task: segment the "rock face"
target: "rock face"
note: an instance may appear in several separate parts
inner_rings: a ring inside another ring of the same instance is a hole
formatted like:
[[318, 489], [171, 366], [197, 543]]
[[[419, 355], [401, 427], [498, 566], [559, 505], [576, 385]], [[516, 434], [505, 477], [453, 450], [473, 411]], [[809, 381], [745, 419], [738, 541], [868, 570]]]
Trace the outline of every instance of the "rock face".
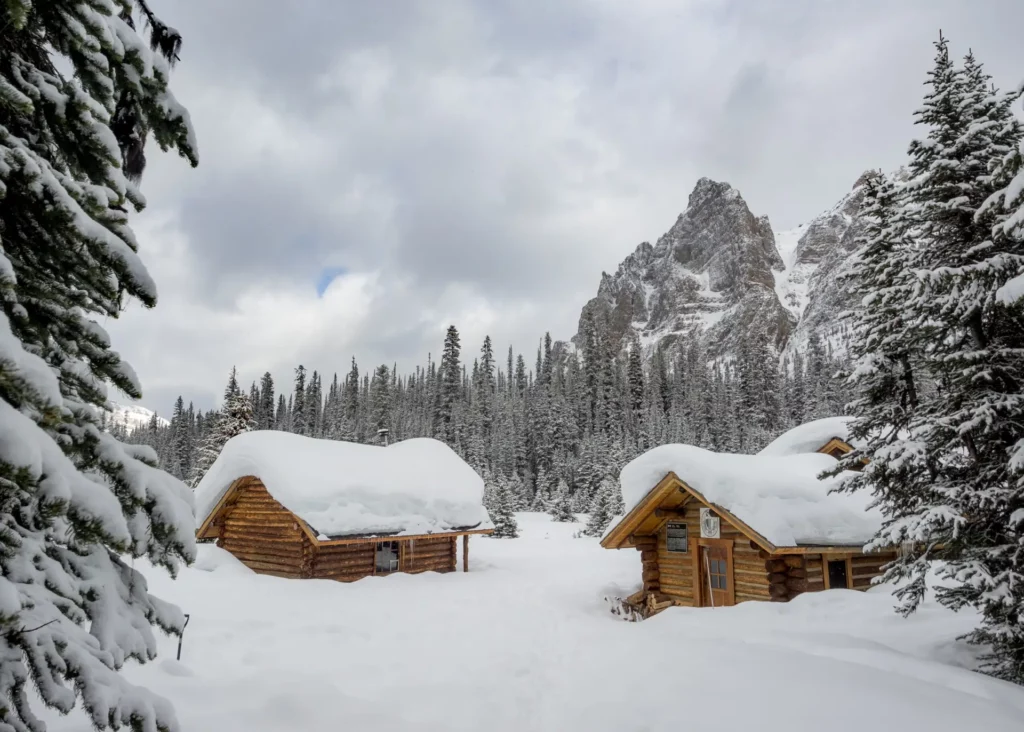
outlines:
[[636, 334], [647, 353], [659, 345], [671, 348], [681, 337], [702, 335], [710, 356], [719, 357], [736, 353], [741, 342], [751, 339], [763, 340], [778, 354], [789, 348], [802, 348], [813, 332], [839, 345], [843, 334], [837, 316], [849, 303], [837, 275], [854, 250], [861, 223], [859, 216], [866, 178], [877, 173], [869, 172], [832, 208], [794, 230], [774, 234], [766, 217], [753, 215], [738, 191], [727, 184], [702, 178], [691, 193], [687, 208], [657, 244], [643, 243], [623, 261], [614, 275], [603, 274], [597, 296], [584, 306], [579, 329], [591, 317], [606, 320], [610, 336], [623, 349]]
[[689, 198], [688, 208], [654, 246], [643, 242], [620, 266], [614, 276], [604, 274], [596, 297], [585, 305], [581, 322], [589, 316], [606, 317], [611, 337], [624, 347], [636, 332], [646, 349], [671, 344], [683, 335], [708, 332], [714, 355], [723, 355], [735, 349], [738, 337], [765, 337], [776, 349], [785, 345], [797, 321], [780, 303], [775, 293], [775, 274], [784, 268], [767, 218], [754, 216], [739, 193], [729, 185], [701, 178]]

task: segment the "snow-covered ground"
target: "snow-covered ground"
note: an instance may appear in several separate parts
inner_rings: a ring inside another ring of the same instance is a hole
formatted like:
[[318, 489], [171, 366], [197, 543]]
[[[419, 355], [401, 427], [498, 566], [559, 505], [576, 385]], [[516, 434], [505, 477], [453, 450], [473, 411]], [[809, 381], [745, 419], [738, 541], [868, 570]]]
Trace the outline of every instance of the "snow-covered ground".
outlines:
[[[1024, 689], [969, 671], [975, 652], [955, 638], [972, 626], [973, 618], [928, 605], [907, 621], [891, 612], [892, 600], [880, 587], [867, 594], [840, 590], [803, 596], [788, 604], [749, 603], [722, 610], [673, 608], [641, 624], [617, 621], [602, 598], [634, 592], [640, 571], [638, 552], [601, 550], [594, 538], [571, 538], [581, 525], [551, 523], [545, 515], [519, 514], [522, 538], [513, 540], [474, 538], [470, 544], [470, 573], [369, 578], [347, 585], [325, 580], [287, 580], [255, 575], [213, 546], [203, 545], [199, 562], [173, 582], [161, 572], [148, 571], [152, 590], [191, 613], [180, 664], [174, 660], [176, 640], [164, 639], [157, 662], [128, 669], [128, 677], [171, 699], [185, 730], [231, 732], [327, 730], [422, 731], [584, 730], [588, 732], [656, 732], [680, 729], [845, 732], [927, 729], [931, 732], [1021, 730], [1024, 717]], [[91, 727], [78, 711], [67, 717], [47, 716], [52, 730], [84, 732]]]

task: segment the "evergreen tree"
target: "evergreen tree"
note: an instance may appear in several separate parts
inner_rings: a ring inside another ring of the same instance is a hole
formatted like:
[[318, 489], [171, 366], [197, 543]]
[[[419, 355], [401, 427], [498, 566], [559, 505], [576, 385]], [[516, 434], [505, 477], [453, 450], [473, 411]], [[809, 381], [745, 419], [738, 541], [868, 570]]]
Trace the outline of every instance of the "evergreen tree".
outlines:
[[189, 476], [189, 485], [194, 489], [199, 483], [220, 454], [225, 444], [234, 436], [256, 429], [257, 425], [251, 399], [238, 389], [235, 369], [233, 368], [225, 391], [222, 411], [209, 418], [203, 441], [199, 446], [197, 456]]
[[[0, 460], [2, 607], [0, 611], [0, 727], [17, 732], [45, 730], [33, 707], [40, 704], [66, 714], [80, 700], [96, 728], [179, 729], [169, 705], [117, 676], [125, 660], [150, 661], [157, 653], [151, 625], [179, 634], [184, 619], [179, 610], [149, 595], [144, 577], [122, 556], [142, 557], [173, 572], [195, 553], [187, 487], [156, 467], [157, 453], [139, 445], [128, 447], [100, 427], [109, 383], [136, 400], [143, 392], [132, 368], [119, 357], [99, 321], [117, 317], [132, 297], [151, 307], [157, 302], [154, 282], [142, 263], [127, 214], [145, 205], [135, 183], [144, 171], [144, 145], [151, 134], [162, 149], [175, 148], [194, 165], [198, 157], [187, 115], [168, 89], [170, 63], [177, 58], [181, 37], [138, 1], [93, 3], [13, 0], [0, 5], [0, 287], [2, 345], [0, 349], [0, 412], [8, 446]], [[132, 11], [141, 9], [150, 30], [151, 44], [136, 36]]]
[[435, 420], [437, 433], [442, 439], [453, 441], [456, 436], [456, 424], [452, 423], [455, 415], [455, 407], [460, 397], [461, 389], [460, 341], [457, 329], [452, 324], [447, 331], [443, 349], [439, 374], [440, 383], [438, 394], [438, 403]]
[[260, 400], [257, 410], [257, 421], [258, 429], [265, 430], [269, 430], [274, 429], [276, 423], [274, 382], [270, 372], [266, 372], [261, 379], [259, 392]]
[[906, 580], [899, 592], [905, 614], [914, 611], [925, 594], [925, 574], [940, 558], [939, 573], [955, 582], [935, 589], [938, 601], [951, 607], [973, 606], [981, 611], [985, 622], [967, 638], [992, 647], [985, 669], [1003, 678], [1024, 681], [1024, 554], [1022, 464], [1013, 455], [1024, 442], [1024, 355], [1024, 335], [1019, 307], [1001, 302], [998, 293], [1022, 268], [1022, 243], [1004, 237], [1007, 212], [991, 205], [1009, 176], [1002, 167], [1021, 142], [1020, 126], [1006, 113], [1007, 99], [997, 94], [971, 54], [960, 70], [950, 61], [946, 39], [940, 38], [927, 96], [917, 116], [928, 135], [910, 146], [910, 180], [894, 214], [891, 194], [881, 185], [871, 195], [877, 214], [854, 271], [856, 287], [867, 294], [855, 319], [855, 362], [851, 379], [857, 388], [855, 436], [867, 439], [867, 446], [844, 459], [843, 466], [866, 457], [871, 461], [846, 487], [873, 491], [887, 519], [875, 544], [903, 545], [903, 553], [887, 567], [886, 578]]
[[576, 519], [572, 511], [571, 497], [568, 485], [564, 479], [559, 479], [557, 485], [556, 489], [547, 510], [553, 520], [560, 522], [574, 522]]
[[376, 437], [381, 429], [389, 429], [392, 402], [390, 376], [388, 365], [382, 364], [377, 368], [371, 381], [370, 396], [370, 431]]
[[[631, 342], [627, 363], [627, 380], [629, 413], [631, 417], [631, 425], [638, 431], [643, 422], [645, 402], [645, 385], [642, 355], [639, 341], [634, 332]], [[658, 405], [662, 404], [660, 394], [656, 400]]]
[[306, 434], [306, 371], [304, 366], [300, 365], [295, 369], [294, 391], [289, 408], [290, 422], [289, 430], [297, 434]]
[[622, 512], [621, 495], [617, 481], [610, 476], [606, 476], [602, 481], [592, 500], [589, 510], [589, 517], [585, 533], [590, 536], [602, 536], [614, 517]]
[[493, 537], [504, 538], [518, 538], [518, 526], [515, 515], [516, 508], [515, 504], [516, 500], [508, 480], [503, 477], [499, 477], [492, 486], [492, 501], [488, 509], [491, 520], [494, 525]]

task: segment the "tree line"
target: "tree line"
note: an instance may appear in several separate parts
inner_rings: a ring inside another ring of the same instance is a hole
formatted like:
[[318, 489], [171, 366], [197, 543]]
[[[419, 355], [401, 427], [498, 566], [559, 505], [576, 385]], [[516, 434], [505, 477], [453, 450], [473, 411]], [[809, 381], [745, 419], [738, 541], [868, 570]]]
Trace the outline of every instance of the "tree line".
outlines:
[[622, 501], [600, 495], [603, 480], [616, 478], [624, 463], [651, 447], [668, 442], [682, 442], [720, 451], [755, 452], [781, 432], [808, 420], [841, 413], [844, 394], [834, 376], [846, 363], [817, 338], [812, 338], [806, 351], [782, 362], [760, 340], [743, 344], [734, 360], [711, 361], [698, 334], [670, 348], [655, 347], [646, 357], [636, 338], [624, 352], [616, 350], [603, 317], [595, 315], [584, 322], [579, 345], [554, 340], [547, 333], [539, 344], [532, 367], [510, 347], [500, 363], [487, 336], [474, 356], [465, 358], [456, 326], [447, 329], [439, 361], [428, 356], [426, 363], [403, 375], [385, 363], [364, 374], [353, 357], [348, 373], [329, 379], [298, 365], [292, 382], [279, 392], [269, 372], [245, 390], [232, 369], [220, 410], [201, 413], [179, 396], [167, 427], [155, 415], [147, 426], [121, 438], [155, 448], [165, 469], [195, 487], [229, 437], [251, 429], [278, 430], [320, 438], [372, 443], [427, 436], [445, 441], [485, 478], [492, 507], [500, 487], [506, 485], [513, 509], [549, 510], [561, 517], [590, 510], [601, 499], [615, 506]]

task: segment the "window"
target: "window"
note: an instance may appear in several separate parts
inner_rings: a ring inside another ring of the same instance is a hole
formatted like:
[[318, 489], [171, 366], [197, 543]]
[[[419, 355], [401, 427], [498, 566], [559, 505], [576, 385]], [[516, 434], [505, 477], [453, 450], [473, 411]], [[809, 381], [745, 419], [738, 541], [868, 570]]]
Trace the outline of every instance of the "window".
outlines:
[[688, 542], [687, 525], [680, 523], [669, 523], [667, 526], [667, 549], [669, 552], [688, 553]]
[[711, 589], [728, 590], [727, 573], [727, 560], [723, 559], [709, 559], [709, 578]]
[[393, 542], [380, 542], [376, 544], [375, 561], [375, 572], [379, 574], [398, 571], [399, 567], [399, 543]]
[[836, 560], [829, 560], [827, 564], [829, 584], [830, 589], [841, 588], [848, 588], [847, 573], [847, 563], [845, 559], [840, 559]]

